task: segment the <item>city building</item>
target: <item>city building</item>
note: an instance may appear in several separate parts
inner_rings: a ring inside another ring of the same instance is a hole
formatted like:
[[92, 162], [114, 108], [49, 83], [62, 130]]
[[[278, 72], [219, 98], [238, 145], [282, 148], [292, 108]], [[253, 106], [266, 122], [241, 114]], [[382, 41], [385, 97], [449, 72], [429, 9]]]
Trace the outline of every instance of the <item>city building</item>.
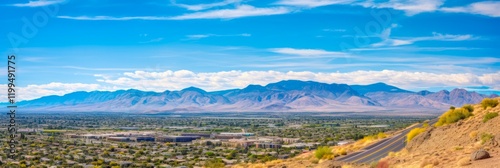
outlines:
[[128, 137], [108, 137], [107, 140], [109, 141], [124, 142], [131, 142], [132, 140]]
[[301, 142], [300, 138], [283, 138], [282, 140], [284, 144], [291, 144]]
[[136, 142], [155, 142], [155, 138], [154, 137], [146, 136], [141, 136], [133, 138], [133, 140], [134, 138]]
[[254, 140], [237, 139], [229, 139], [231, 140], [223, 141], [222, 144], [223, 146], [236, 147], [244, 147], [244, 148], [252, 146], [256, 141]]
[[255, 145], [256, 148], [261, 148], [265, 149], [272, 148], [281, 148], [281, 146], [282, 145], [273, 143], [267, 142], [256, 142]]
[[211, 134], [207, 133], [181, 133], [181, 136], [197, 136], [206, 138], [210, 138], [211, 136]]
[[194, 140], [202, 138], [198, 136], [160, 136], [162, 137], [157, 137], [156, 140], [158, 142], [192, 142]]

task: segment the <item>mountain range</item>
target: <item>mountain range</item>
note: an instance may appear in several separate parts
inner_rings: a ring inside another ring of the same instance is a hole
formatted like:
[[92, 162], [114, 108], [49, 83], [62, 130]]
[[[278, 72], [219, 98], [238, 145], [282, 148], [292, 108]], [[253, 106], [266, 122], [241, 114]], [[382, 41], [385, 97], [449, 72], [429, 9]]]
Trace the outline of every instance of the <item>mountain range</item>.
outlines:
[[47, 96], [32, 100], [18, 102], [18, 107], [32, 111], [48, 111], [111, 112], [155, 113], [166, 112], [289, 112], [344, 112], [377, 111], [395, 110], [400, 111], [419, 111], [430, 110], [441, 111], [452, 106], [461, 106], [465, 104], [472, 104], [480, 102], [485, 97], [497, 97], [497, 95], [485, 95], [461, 89], [455, 89], [451, 91], [444, 90], [437, 92], [424, 91], [416, 92], [405, 90], [383, 83], [378, 83], [367, 85], [330, 84], [310, 81], [287, 80], [265, 85], [250, 85], [242, 89], [237, 89], [209, 92], [195, 87], [191, 87], [178, 91], [151, 92], [132, 89], [128, 90], [108, 91], [75, 92], [60, 96]]

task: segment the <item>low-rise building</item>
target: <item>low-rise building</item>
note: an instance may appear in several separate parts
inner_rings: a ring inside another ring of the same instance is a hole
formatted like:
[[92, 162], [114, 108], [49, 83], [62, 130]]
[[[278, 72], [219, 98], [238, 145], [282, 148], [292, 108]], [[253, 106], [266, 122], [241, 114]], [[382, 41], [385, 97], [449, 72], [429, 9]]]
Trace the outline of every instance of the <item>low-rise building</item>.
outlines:
[[300, 138], [283, 138], [282, 140], [284, 144], [291, 144], [301, 142]]
[[162, 137], [157, 137], [156, 140], [158, 142], [192, 142], [193, 140], [200, 139], [200, 137], [198, 136], [160, 136]]
[[136, 141], [134, 142], [155, 142], [155, 137], [147, 136], [141, 136], [137, 137], [135, 137], [132, 139]]
[[273, 143], [267, 142], [256, 142], [255, 145], [256, 148], [261, 148], [265, 149], [270, 148], [281, 148], [281, 146], [282, 145]]
[[206, 138], [210, 138], [211, 136], [211, 134], [207, 133], [181, 133], [181, 136], [197, 136]]
[[231, 139], [227, 141], [223, 141], [222, 144], [223, 146], [236, 147], [245, 147], [243, 148], [249, 147], [255, 143], [257, 141], [252, 140], [238, 139]]
[[107, 140], [109, 141], [124, 142], [131, 142], [132, 140], [128, 137], [108, 137]]

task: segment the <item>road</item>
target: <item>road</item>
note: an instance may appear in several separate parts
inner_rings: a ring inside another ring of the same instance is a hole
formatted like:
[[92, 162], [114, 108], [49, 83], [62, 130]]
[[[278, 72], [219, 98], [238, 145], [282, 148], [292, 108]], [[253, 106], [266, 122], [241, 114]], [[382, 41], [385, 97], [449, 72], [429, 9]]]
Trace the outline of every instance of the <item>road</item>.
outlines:
[[[402, 150], [405, 146], [406, 136], [411, 129], [418, 127], [422, 127], [423, 123], [415, 125], [404, 130], [400, 133], [394, 136], [380, 141], [372, 145], [368, 146], [364, 148], [358, 152], [352, 153], [343, 157], [336, 159], [338, 161], [354, 163], [363, 164], [368, 164], [377, 161], [386, 156], [391, 152], [396, 152]], [[433, 125], [438, 119], [434, 119], [429, 122], [429, 125]]]

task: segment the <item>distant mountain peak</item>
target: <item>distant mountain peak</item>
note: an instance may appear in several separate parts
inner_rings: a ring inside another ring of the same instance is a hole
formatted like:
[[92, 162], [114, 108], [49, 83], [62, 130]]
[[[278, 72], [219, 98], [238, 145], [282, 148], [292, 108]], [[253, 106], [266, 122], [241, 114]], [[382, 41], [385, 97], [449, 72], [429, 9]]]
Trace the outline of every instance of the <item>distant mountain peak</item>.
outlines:
[[190, 91], [202, 93], [208, 93], [204, 90], [193, 86], [180, 90], [183, 92]]
[[399, 88], [382, 82], [377, 82], [379, 83], [375, 83], [367, 85], [351, 85], [352, 88], [362, 95], [363, 95], [370, 92], [390, 92], [413, 93], [413, 92], [405, 90]]
[[263, 86], [259, 85], [251, 85], [253, 84], [249, 85], [243, 89], [241, 90], [244, 92], [249, 92], [258, 91], [260, 92], [265, 91], [268, 89]]

